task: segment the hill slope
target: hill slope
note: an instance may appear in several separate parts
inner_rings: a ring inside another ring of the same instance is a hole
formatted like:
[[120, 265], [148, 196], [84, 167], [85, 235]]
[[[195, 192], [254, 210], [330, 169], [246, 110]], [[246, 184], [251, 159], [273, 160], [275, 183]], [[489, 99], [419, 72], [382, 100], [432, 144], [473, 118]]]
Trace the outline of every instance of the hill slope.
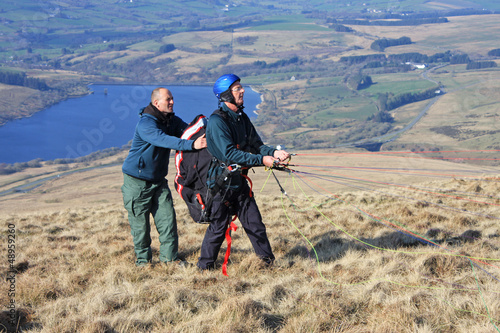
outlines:
[[[282, 196], [273, 176], [258, 168], [253, 176], [254, 188], [277, 259], [275, 268], [261, 268], [242, 229], [233, 232], [233, 245], [227, 279], [219, 270], [201, 274], [194, 268], [167, 267], [156, 264], [145, 269], [135, 268], [130, 231], [120, 195], [121, 173], [118, 165], [58, 176], [27, 193], [14, 193], [0, 197], [1, 242], [6, 245], [10, 234], [15, 234], [15, 276], [5, 259], [0, 265], [3, 276], [16, 278], [13, 283], [0, 285], [0, 304], [9, 304], [13, 298], [26, 332], [222, 332], [437, 332], [494, 332], [500, 323], [499, 285], [500, 231], [499, 225], [500, 183], [496, 169], [448, 162], [428, 154], [368, 154], [361, 151], [325, 151], [320, 153], [300, 152], [292, 161], [295, 174], [275, 172], [287, 195]], [[184, 205], [174, 193], [180, 236], [180, 253], [190, 262], [196, 262], [205, 228], [191, 221]], [[153, 230], [154, 257], [158, 256], [158, 238]], [[7, 259], [7, 246], [2, 246], [0, 256]], [[9, 288], [15, 288], [15, 297], [9, 297]], [[0, 190], [17, 185], [11, 182]], [[45, 177], [55, 171], [45, 169]]]

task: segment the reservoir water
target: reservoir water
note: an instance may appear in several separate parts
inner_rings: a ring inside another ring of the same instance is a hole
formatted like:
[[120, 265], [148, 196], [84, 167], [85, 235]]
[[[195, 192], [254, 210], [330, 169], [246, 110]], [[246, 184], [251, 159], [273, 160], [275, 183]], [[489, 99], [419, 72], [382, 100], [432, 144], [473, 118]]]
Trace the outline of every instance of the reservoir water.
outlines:
[[[59, 158], [74, 158], [84, 156], [96, 151], [112, 147], [120, 147], [126, 144], [132, 139], [135, 126], [139, 118], [140, 109], [146, 106], [150, 101], [151, 90], [159, 86], [117, 85], [93, 85], [89, 87], [94, 93], [83, 97], [68, 99], [37, 113], [30, 117], [11, 121], [0, 127], [0, 163], [8, 163], [25, 162], [35, 159], [51, 160]], [[174, 113], [188, 123], [193, 120], [196, 115], [201, 114], [208, 116], [217, 108], [217, 101], [210, 86], [165, 86], [170, 89], [174, 97]], [[257, 117], [254, 112], [261, 101], [260, 95], [246, 86], [245, 95], [245, 112], [251, 117]]]

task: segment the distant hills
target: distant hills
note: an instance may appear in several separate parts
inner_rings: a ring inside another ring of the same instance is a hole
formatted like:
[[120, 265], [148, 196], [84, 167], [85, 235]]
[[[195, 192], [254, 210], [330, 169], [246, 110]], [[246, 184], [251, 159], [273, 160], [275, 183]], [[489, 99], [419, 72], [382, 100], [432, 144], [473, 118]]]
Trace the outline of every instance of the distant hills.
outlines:
[[[235, 72], [263, 96], [256, 124], [265, 140], [303, 149], [324, 148], [350, 145], [386, 149], [444, 150], [460, 147], [489, 148], [500, 147], [497, 131], [490, 119], [500, 113], [496, 93], [499, 57], [497, 36], [500, 32], [500, 3], [492, 1], [343, 1], [240, 1], [232, 3], [206, 0], [188, 1], [153, 0], [111, 1], [6, 1], [0, 5], [0, 74], [10, 79], [0, 84], [0, 98], [9, 102], [0, 107], [0, 122], [26, 116], [62, 99], [86, 93], [86, 84], [94, 82], [126, 82], [140, 84], [211, 84], [221, 74]], [[418, 119], [429, 119], [436, 111], [447, 110], [446, 124], [441, 124], [439, 119], [417, 137], [405, 140], [401, 131]], [[13, 85], [10, 78], [22, 78], [22, 85]], [[439, 95], [440, 102], [430, 106], [432, 98]], [[423, 118], [424, 108], [430, 108]], [[466, 96], [468, 103], [460, 104]]]

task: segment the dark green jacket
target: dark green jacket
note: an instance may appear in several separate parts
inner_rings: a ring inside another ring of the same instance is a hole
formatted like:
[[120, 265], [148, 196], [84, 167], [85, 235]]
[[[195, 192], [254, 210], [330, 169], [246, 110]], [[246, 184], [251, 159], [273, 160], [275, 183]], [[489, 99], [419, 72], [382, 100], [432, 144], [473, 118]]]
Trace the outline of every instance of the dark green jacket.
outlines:
[[[263, 156], [273, 156], [275, 149], [264, 144], [255, 129], [249, 118], [244, 112], [236, 113], [223, 104], [220, 110], [216, 110], [210, 117], [208, 122], [206, 131], [207, 147], [210, 153], [221, 162], [227, 165], [237, 164], [243, 167], [263, 166]], [[209, 171], [208, 182], [208, 186], [212, 188], [215, 177], [221, 173], [221, 168], [213, 168]], [[234, 177], [230, 187], [234, 189], [241, 185], [241, 177]]]

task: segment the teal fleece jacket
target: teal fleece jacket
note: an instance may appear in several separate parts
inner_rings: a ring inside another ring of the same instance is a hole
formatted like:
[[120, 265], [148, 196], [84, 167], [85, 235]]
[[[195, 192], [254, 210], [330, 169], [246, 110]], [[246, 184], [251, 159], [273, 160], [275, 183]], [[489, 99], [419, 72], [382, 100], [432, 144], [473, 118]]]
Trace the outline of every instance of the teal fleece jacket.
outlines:
[[[182, 119], [172, 114], [168, 116], [168, 120], [162, 123], [157, 118], [143, 111], [141, 113], [141, 117], [136, 127], [130, 151], [123, 164], [122, 169], [123, 173], [146, 181], [158, 182], [165, 178], [168, 172], [169, 158], [171, 149], [178, 150], [194, 150], [193, 146], [194, 140], [179, 139], [187, 125]], [[147, 108], [154, 107], [150, 104]]]

